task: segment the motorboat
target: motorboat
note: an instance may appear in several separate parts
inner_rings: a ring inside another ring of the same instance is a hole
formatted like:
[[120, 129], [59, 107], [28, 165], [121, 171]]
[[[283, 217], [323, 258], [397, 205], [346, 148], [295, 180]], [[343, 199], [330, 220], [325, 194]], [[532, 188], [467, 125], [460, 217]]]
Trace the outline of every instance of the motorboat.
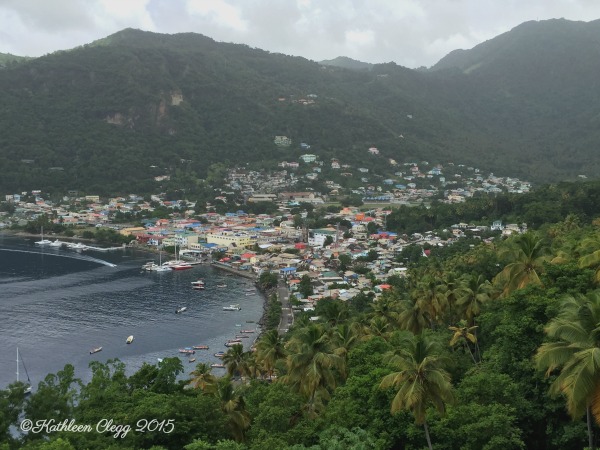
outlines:
[[228, 311], [237, 311], [241, 310], [241, 308], [239, 304], [235, 304], [233, 305], [225, 306], [224, 305], [223, 310]]
[[225, 284], [217, 284], [216, 287], [219, 288], [225, 288], [228, 286]]
[[192, 285], [192, 289], [197, 290], [204, 290], [205, 288], [205, 286], [203, 285]]
[[196, 350], [208, 350], [209, 348], [209, 346], [207, 345], [196, 345], [192, 347], [192, 348]]
[[177, 308], [176, 313], [177, 314], [181, 313], [187, 310], [187, 307], [179, 307], [181, 308]]
[[150, 271], [155, 269], [157, 265], [156, 264], [154, 261], [150, 261], [146, 263], [145, 263], [141, 266], [141, 270]]
[[79, 251], [86, 250], [87, 250], [88, 247], [85, 245], [81, 243], [69, 243], [67, 244], [66, 245], [68, 249]]
[[160, 265], [162, 266], [156, 266], [156, 267], [152, 269], [152, 271], [161, 273], [165, 272], [169, 272], [173, 269], [170, 267], [164, 266]]
[[196, 361], [196, 358], [191, 358], [187, 361], [190, 363], [192, 363]]
[[253, 329], [251, 330], [241, 330], [241, 333], [246, 333], [250, 334], [255, 332], [257, 330]]
[[234, 338], [236, 339], [231, 339], [226, 342], [228, 343], [241, 343], [241, 339], [239, 338]]
[[214, 363], [209, 366], [212, 368], [225, 368], [225, 365], [221, 363]]
[[92, 354], [97, 353], [101, 351], [103, 347], [101, 346], [99, 347], [98, 347], [91, 349], [89, 353]]
[[247, 335], [236, 335], [235, 337], [238, 339], [244, 338], [248, 338], [250, 337], [246, 334]]
[[224, 354], [226, 353], [222, 351], [218, 352], [217, 352], [213, 355], [218, 358], [223, 358]]
[[187, 348], [179, 349], [179, 353], [186, 354], [195, 354], [195, 350], [194, 349], [190, 347], [185, 347]]
[[133, 342], [134, 338], [134, 337], [135, 336], [131, 335], [129, 336], [128, 336], [126, 340], [126, 344], [131, 344]]
[[49, 246], [59, 248], [57, 247], [62, 247], [64, 243], [58, 239], [57, 239], [49, 244], [48, 244]]
[[241, 342], [226, 342], [224, 345], [227, 347], [232, 347], [236, 345], [242, 345], [241, 340], [239, 341]]
[[204, 286], [205, 284], [203, 280], [201, 279], [197, 279], [199, 280], [193, 281], [192, 280], [191, 285], [194, 286]]

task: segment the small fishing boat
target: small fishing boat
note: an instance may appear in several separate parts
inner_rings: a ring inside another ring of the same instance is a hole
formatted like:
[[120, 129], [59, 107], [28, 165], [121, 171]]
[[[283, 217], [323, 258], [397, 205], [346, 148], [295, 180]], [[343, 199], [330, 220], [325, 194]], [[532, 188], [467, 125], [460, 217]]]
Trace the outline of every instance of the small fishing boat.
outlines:
[[133, 342], [134, 338], [133, 334], [132, 336], [131, 334], [126, 340], [126, 344], [131, 344]]
[[236, 327], [240, 327], [243, 325], [241, 324], [235, 324]]
[[256, 330], [254, 329], [252, 330], [241, 330], [241, 333], [248, 333], [250, 334], [255, 332]]
[[235, 337], [240, 339], [243, 338], [249, 338], [250, 336], [246, 334], [247, 335], [236, 335]]
[[219, 358], [223, 358], [223, 357], [225, 353], [226, 352], [220, 351], [214, 354], [215, 357]]
[[224, 306], [223, 309], [223, 310], [228, 311], [237, 311], [241, 310], [241, 308], [239, 304], [235, 304], [235, 305]]
[[89, 353], [92, 354], [97, 353], [101, 351], [103, 347], [101, 346], [99, 347], [98, 347], [91, 349]]
[[186, 348], [179, 349], [179, 353], [186, 354], [195, 354], [195, 350], [194, 349], [190, 347], [186, 347]]
[[254, 321], [252, 320], [247, 320], [246, 323], [254, 323]]
[[187, 307], [180, 307], [176, 309], [176, 314], [182, 313], [183, 312], [187, 310]]
[[225, 368], [224, 364], [220, 363], [214, 363], [209, 367], [214, 368]]
[[226, 342], [229, 343], [237, 343], [241, 342], [241, 339], [240, 338], [236, 338], [234, 339], [230, 339]]
[[209, 346], [207, 345], [196, 345], [192, 347], [195, 350], [208, 350], [209, 348]]
[[240, 339], [240, 342], [228, 342], [224, 344], [227, 347], [232, 347], [236, 345], [242, 345]]

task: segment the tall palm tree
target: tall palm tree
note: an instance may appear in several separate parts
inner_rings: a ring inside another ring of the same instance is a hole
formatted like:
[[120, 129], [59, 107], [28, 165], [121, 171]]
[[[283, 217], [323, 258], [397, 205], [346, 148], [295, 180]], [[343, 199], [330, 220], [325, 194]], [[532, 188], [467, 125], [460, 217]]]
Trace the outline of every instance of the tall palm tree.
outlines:
[[284, 358], [286, 355], [283, 340], [276, 329], [267, 331], [265, 334], [264, 333], [256, 345], [256, 361], [266, 370], [271, 380], [277, 361]]
[[197, 389], [201, 389], [205, 393], [214, 393], [216, 387], [216, 383], [217, 379], [211, 372], [211, 368], [208, 364], [204, 363], [200, 363], [196, 365], [195, 370], [191, 372], [192, 377], [189, 382], [193, 387]]
[[582, 254], [578, 261], [579, 267], [584, 268], [596, 268], [594, 279], [596, 284], [600, 283], [600, 236], [596, 234], [595, 236], [589, 237], [581, 241], [580, 249]]
[[[477, 361], [470, 347], [469, 342], [473, 344], [477, 344], [477, 338], [475, 332], [475, 330], [479, 327], [475, 326], [468, 327], [466, 326], [462, 326], [456, 327], [451, 325], [448, 329], [454, 333], [449, 343], [450, 346], [453, 346], [460, 342], [462, 343], [463, 347], [467, 349], [473, 360], [476, 365]], [[464, 325], [464, 322], [461, 324]]]
[[570, 296], [564, 299], [558, 316], [549, 322], [545, 330], [548, 336], [555, 340], [541, 345], [536, 354], [535, 358], [538, 368], [545, 369], [547, 377], [558, 370], [558, 375], [551, 385], [550, 394], [555, 395], [564, 394], [568, 413], [575, 419], [587, 414], [589, 447], [593, 449], [592, 417], [600, 425], [600, 291], [595, 291], [586, 295]]
[[371, 337], [378, 336], [382, 338], [387, 341], [391, 333], [391, 327], [388, 321], [383, 317], [379, 316], [375, 316], [370, 319], [369, 323], [363, 326], [364, 332], [363, 330], [364, 335], [363, 339], [370, 339]]
[[359, 335], [359, 326], [355, 323], [351, 324], [345, 323], [339, 325], [331, 330], [332, 335], [331, 336], [333, 343], [335, 347], [334, 352], [338, 355], [343, 358], [344, 363], [343, 366], [343, 370], [341, 373], [343, 379], [347, 378], [346, 367], [347, 359], [350, 349], [358, 343]]
[[431, 450], [432, 446], [426, 419], [426, 408], [432, 404], [441, 415], [445, 412], [445, 404], [453, 401], [452, 389], [450, 375], [444, 368], [447, 359], [440, 356], [441, 348], [422, 334], [403, 341], [400, 348], [394, 354], [390, 355], [390, 363], [397, 371], [385, 376], [380, 383], [380, 388], [384, 389], [392, 387], [397, 390], [396, 394], [391, 404], [392, 415], [401, 410], [410, 410], [413, 414], [416, 423], [424, 426], [425, 433], [429, 449]]
[[383, 317], [390, 327], [397, 327], [398, 323], [399, 299], [388, 292], [386, 292], [371, 304], [372, 310], [372, 315], [375, 317]]
[[473, 326], [475, 317], [480, 314], [482, 305], [491, 299], [494, 291], [493, 285], [481, 275], [473, 275], [467, 279], [464, 295], [457, 300], [457, 306], [460, 312], [460, 316], [466, 320], [469, 326]]
[[445, 287], [440, 277], [430, 273], [426, 273], [417, 283], [415, 289], [411, 292], [411, 296], [415, 301], [419, 308], [426, 312], [430, 320], [432, 328], [434, 327], [448, 306], [448, 300], [445, 291]]
[[244, 355], [244, 350], [242, 344], [236, 344], [231, 346], [223, 356], [222, 360], [227, 369], [228, 374], [231, 376], [243, 376], [246, 372], [245, 362]]
[[543, 269], [543, 263], [550, 260], [549, 252], [549, 248], [541, 238], [530, 232], [517, 236], [512, 242], [513, 245], [505, 248], [501, 253], [502, 257], [507, 257], [510, 262], [505, 267], [494, 279], [494, 283], [499, 286], [502, 290], [501, 296], [505, 297], [516, 290], [521, 289], [529, 285], [541, 285], [542, 283], [539, 276]]
[[401, 302], [401, 311], [398, 320], [401, 329], [409, 331], [415, 334], [420, 334], [427, 328], [432, 326], [432, 321], [429, 313], [430, 309], [422, 302], [417, 297], [412, 299], [406, 299]]
[[234, 388], [229, 377], [223, 377], [217, 382], [216, 396], [220, 401], [222, 411], [227, 415], [228, 421], [228, 426], [235, 440], [241, 442], [245, 440], [245, 431], [250, 425], [251, 419], [249, 414], [245, 409], [245, 403], [243, 398]]
[[287, 343], [286, 350], [288, 351], [287, 362], [288, 373], [281, 380], [291, 385], [307, 398], [308, 402], [309, 413], [314, 416], [324, 401], [329, 398], [329, 390], [335, 388], [340, 377], [344, 370], [344, 360], [335, 353], [335, 346], [330, 338], [326, 328], [318, 324], [314, 324], [302, 329]]
[[455, 321], [457, 316], [456, 307], [463, 297], [467, 295], [468, 293], [467, 281], [464, 276], [458, 276], [454, 271], [450, 271], [443, 274], [442, 279], [442, 283], [439, 290], [445, 301], [447, 312], [446, 316], [451, 324]]

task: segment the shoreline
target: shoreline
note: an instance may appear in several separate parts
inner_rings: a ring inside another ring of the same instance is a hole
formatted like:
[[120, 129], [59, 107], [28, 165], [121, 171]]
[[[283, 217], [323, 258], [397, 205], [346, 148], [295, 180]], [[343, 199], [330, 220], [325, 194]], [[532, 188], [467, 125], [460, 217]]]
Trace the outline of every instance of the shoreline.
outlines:
[[260, 325], [260, 331], [252, 343], [252, 348], [254, 345], [260, 338], [265, 331], [266, 314], [268, 310], [269, 294], [268, 292], [262, 290], [258, 284], [258, 276], [252, 272], [248, 271], [242, 271], [225, 264], [217, 262], [211, 262], [210, 264], [212, 267], [220, 269], [227, 272], [244, 278], [253, 280], [256, 288], [263, 297], [263, 310], [260, 318], [257, 322], [258, 325]]

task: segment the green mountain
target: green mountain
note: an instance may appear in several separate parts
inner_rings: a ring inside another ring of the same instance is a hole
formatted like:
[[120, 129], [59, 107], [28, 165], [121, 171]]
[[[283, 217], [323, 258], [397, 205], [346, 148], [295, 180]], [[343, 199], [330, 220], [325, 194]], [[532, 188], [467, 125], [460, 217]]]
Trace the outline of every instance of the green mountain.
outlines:
[[0, 69], [2, 69], [15, 64], [31, 59], [31, 58], [20, 56], [18, 56], [10, 54], [0, 53]]
[[[14, 192], [33, 188], [60, 192], [70, 189], [99, 193], [148, 192], [158, 189], [153, 177], [168, 174], [185, 188], [193, 188], [217, 162], [227, 166], [246, 163], [255, 168], [274, 168], [277, 161], [298, 159], [303, 141], [322, 159], [337, 158], [343, 163], [368, 167], [383, 175], [393, 171], [388, 159], [464, 163], [499, 174], [518, 176], [531, 181], [563, 179], [583, 173], [593, 177], [600, 166], [600, 157], [594, 148], [600, 140], [597, 69], [599, 59], [589, 59], [600, 32], [598, 22], [549, 21], [528, 23], [468, 51], [452, 52], [429, 71], [411, 70], [392, 63], [373, 65], [370, 70], [351, 70], [235, 44], [221, 43], [194, 33], [167, 35], [128, 29], [82, 47], [20, 62], [0, 71], [0, 171], [0, 191]], [[290, 147], [277, 147], [273, 139], [281, 134], [293, 139]], [[380, 149], [381, 157], [368, 157], [367, 149], [373, 145]]]
[[369, 70], [372, 68], [373, 64], [360, 61], [351, 58], [340, 56], [330, 60], [323, 60], [318, 63], [325, 66], [331, 66], [344, 68], [348, 69], [359, 70]]

